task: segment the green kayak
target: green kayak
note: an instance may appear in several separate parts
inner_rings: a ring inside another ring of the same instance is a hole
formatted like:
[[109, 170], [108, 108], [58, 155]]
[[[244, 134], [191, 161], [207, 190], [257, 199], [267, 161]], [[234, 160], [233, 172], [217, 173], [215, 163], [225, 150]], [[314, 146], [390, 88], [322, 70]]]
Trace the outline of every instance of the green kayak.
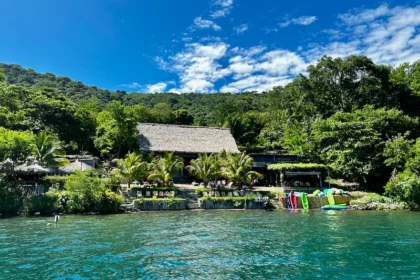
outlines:
[[306, 193], [302, 193], [301, 197], [303, 209], [309, 209], [309, 204], [308, 200], [307, 195]]
[[335, 200], [333, 195], [331, 191], [329, 191], [327, 195], [328, 200], [329, 204], [329, 205], [333, 206], [331, 205], [335, 205]]
[[323, 211], [324, 210], [343, 210], [347, 209], [347, 206], [343, 205], [328, 205], [321, 207]]

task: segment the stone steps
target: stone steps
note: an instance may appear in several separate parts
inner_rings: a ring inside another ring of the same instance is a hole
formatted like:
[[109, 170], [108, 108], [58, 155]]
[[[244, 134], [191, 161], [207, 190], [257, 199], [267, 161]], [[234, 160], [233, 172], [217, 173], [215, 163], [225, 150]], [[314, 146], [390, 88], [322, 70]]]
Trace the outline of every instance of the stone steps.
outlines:
[[180, 190], [180, 197], [186, 200], [187, 204], [187, 209], [200, 209], [198, 202], [199, 196], [200, 195], [196, 194], [193, 190]]

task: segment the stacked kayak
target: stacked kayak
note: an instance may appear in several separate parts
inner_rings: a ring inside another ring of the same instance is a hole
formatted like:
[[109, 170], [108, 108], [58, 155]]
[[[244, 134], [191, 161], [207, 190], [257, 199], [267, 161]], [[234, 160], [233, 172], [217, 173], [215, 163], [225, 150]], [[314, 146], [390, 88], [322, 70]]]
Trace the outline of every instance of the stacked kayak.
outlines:
[[331, 191], [328, 191], [327, 196], [329, 204], [321, 207], [322, 210], [346, 210], [347, 208], [348, 207], [344, 204], [335, 204], [335, 200], [333, 195], [333, 191], [329, 190]]
[[326, 205], [321, 207], [323, 211], [324, 210], [346, 210], [347, 208], [347, 206], [345, 205]]

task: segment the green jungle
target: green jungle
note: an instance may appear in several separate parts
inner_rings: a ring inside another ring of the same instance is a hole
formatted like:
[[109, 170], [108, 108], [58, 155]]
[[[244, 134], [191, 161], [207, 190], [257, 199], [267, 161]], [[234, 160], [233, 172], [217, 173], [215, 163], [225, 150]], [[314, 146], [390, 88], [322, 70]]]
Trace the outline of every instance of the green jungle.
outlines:
[[[28, 213], [59, 203], [69, 213], [90, 212], [115, 213], [123, 200], [116, 189], [121, 180], [129, 183], [148, 172], [149, 177], [167, 184], [176, 170], [184, 165], [170, 153], [162, 158], [150, 158], [137, 154], [138, 147], [136, 128], [137, 123], [156, 123], [222, 127], [229, 128], [243, 154], [224, 158], [225, 162], [240, 162], [247, 167], [239, 183], [260, 175], [251, 173], [248, 153], [269, 150], [286, 150], [291, 154], [298, 154], [303, 162], [329, 165], [332, 178], [358, 183], [365, 190], [386, 195], [405, 204], [411, 209], [419, 209], [420, 202], [420, 62], [398, 66], [376, 65], [366, 56], [351, 56], [345, 59], [324, 57], [284, 87], [276, 87], [267, 92], [219, 93], [206, 94], [190, 93], [179, 94], [167, 93], [146, 94], [104, 90], [49, 73], [41, 74], [17, 65], [0, 64], [0, 162], [24, 163], [28, 158], [36, 159], [43, 164], [54, 166], [65, 164], [59, 155], [88, 153], [100, 157], [103, 169], [71, 175], [65, 180], [51, 176], [45, 179], [63, 184], [64, 189], [51, 191], [41, 196], [25, 196], [19, 178], [8, 168], [1, 168], [0, 187], [0, 213], [14, 213], [22, 205]], [[197, 158], [196, 166], [206, 164], [212, 166], [221, 162], [215, 156]], [[216, 168], [215, 172], [229, 172], [226, 168]]]

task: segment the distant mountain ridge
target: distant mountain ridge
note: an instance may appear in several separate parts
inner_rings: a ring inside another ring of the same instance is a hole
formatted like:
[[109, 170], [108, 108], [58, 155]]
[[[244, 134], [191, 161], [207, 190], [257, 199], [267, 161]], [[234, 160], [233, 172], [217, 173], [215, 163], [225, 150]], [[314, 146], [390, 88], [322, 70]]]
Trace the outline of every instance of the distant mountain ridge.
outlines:
[[74, 81], [67, 77], [57, 76], [51, 73], [41, 74], [30, 68], [26, 69], [17, 64], [8, 64], [0, 63], [0, 70], [2, 68], [7, 78], [7, 83], [22, 86], [45, 86], [53, 88], [68, 98], [77, 103], [81, 100], [94, 98], [98, 100], [99, 104], [103, 106], [112, 101], [120, 101], [126, 105], [135, 105], [140, 104], [151, 108], [158, 104], [163, 103], [167, 104], [175, 110], [182, 109], [187, 109], [203, 126], [210, 123], [214, 124], [216, 120], [216, 109], [219, 105], [224, 106], [229, 110], [240, 107], [243, 112], [251, 110], [259, 111], [266, 106], [263, 101], [264, 94], [255, 94], [252, 92], [237, 94], [226, 93], [206, 94], [185, 93], [185, 94], [164, 93], [146, 94], [128, 93], [125, 91], [112, 91], [100, 89], [94, 86], [88, 86], [79, 81]]
[[115, 91], [103, 90], [93, 86], [88, 86], [79, 81], [74, 81], [67, 77], [59, 76], [55, 76], [54, 74], [50, 73], [41, 74], [30, 68], [26, 69], [16, 64], [8, 64], [0, 63], [0, 69], [3, 69], [5, 75], [6, 75], [8, 83], [23, 86], [45, 86], [55, 88], [57, 92], [62, 94], [76, 102], [83, 99], [96, 98], [99, 102], [103, 104], [114, 100], [118, 100], [122, 101], [126, 91]]

